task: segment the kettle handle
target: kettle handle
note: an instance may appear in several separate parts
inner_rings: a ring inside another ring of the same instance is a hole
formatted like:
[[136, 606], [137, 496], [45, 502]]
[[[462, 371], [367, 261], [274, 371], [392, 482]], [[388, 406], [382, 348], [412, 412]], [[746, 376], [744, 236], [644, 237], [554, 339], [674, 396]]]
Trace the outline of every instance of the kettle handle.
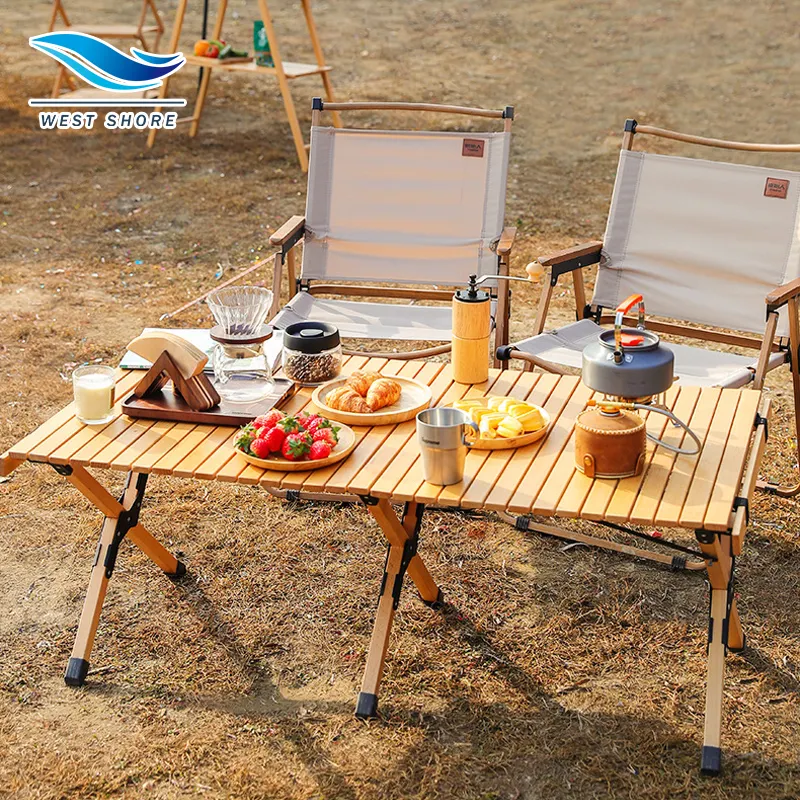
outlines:
[[614, 327], [615, 349], [615, 360], [619, 363], [622, 357], [622, 327], [624, 315], [634, 307], [638, 305], [638, 321], [637, 326], [640, 330], [645, 328], [645, 305], [641, 294], [632, 294], [618, 305], [615, 316]]

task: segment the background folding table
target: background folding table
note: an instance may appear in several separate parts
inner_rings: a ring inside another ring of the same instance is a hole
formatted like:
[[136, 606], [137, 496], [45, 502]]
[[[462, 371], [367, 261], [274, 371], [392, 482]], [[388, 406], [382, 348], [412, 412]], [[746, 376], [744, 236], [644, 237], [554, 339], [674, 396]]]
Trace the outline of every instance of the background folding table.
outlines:
[[[366, 718], [377, 714], [378, 693], [394, 615], [406, 572], [412, 578], [424, 602], [435, 606], [443, 596], [417, 550], [425, 505], [448, 506], [544, 517], [577, 518], [616, 525], [626, 531], [629, 524], [694, 530], [699, 549], [683, 548], [681, 556], [654, 556], [670, 566], [706, 569], [711, 587], [706, 714], [702, 767], [708, 774], [720, 771], [720, 737], [725, 651], [742, 649], [745, 642], [733, 591], [735, 557], [741, 552], [753, 492], [767, 434], [768, 404], [757, 390], [681, 387], [677, 384], [667, 393], [667, 405], [699, 435], [705, 446], [698, 457], [683, 456], [649, 445], [643, 475], [621, 480], [592, 480], [574, 469], [573, 432], [575, 419], [593, 393], [576, 377], [493, 369], [487, 382], [470, 387], [453, 383], [449, 364], [350, 357], [344, 364], [345, 373], [363, 367], [416, 378], [431, 386], [434, 404], [447, 404], [464, 396], [511, 395], [544, 405], [553, 420], [548, 435], [536, 443], [514, 450], [469, 452], [463, 482], [442, 488], [424, 482], [413, 420], [396, 425], [355, 428], [359, 444], [345, 461], [307, 473], [264, 470], [247, 463], [232, 450], [233, 428], [135, 419], [122, 415], [120, 404], [140, 378], [142, 373], [119, 371], [114, 420], [102, 427], [87, 427], [77, 420], [71, 403], [0, 456], [0, 475], [7, 475], [25, 461], [50, 463], [103, 513], [104, 519], [76, 639], [64, 680], [70, 685], [83, 685], [106, 591], [121, 544], [126, 536], [167, 574], [180, 577], [186, 568], [138, 522], [148, 474], [237, 482], [290, 492], [295, 498], [345, 494], [360, 497], [389, 542], [372, 637], [356, 713]], [[125, 487], [119, 501], [91, 475], [89, 467], [127, 472]], [[649, 431], [679, 445], [684, 431], [669, 427], [665, 417], [653, 414], [646, 420]], [[575, 539], [583, 535], [521, 517], [519, 527]], [[284, 404], [283, 409], [293, 414], [310, 404], [310, 390], [302, 389]], [[641, 555], [646, 552], [614, 543], [612, 548]], [[405, 504], [399, 516], [392, 504]]]

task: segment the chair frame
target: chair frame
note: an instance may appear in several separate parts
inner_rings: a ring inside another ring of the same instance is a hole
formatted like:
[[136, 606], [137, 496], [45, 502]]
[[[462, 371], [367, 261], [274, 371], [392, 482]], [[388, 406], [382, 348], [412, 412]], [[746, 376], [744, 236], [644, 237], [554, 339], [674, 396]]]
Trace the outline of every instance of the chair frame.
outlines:
[[[298, 277], [295, 248], [305, 236], [305, 216], [293, 216], [270, 236], [270, 244], [281, 249], [275, 254], [273, 283], [274, 301], [270, 318], [280, 310], [280, 290], [285, 266], [289, 290], [289, 300], [302, 290], [311, 294], [331, 294], [356, 297], [443, 301], [452, 301], [453, 292], [439, 289], [388, 287], [358, 284], [315, 282], [311, 279], [302, 280]], [[448, 105], [400, 102], [359, 102], [337, 103], [323, 102], [321, 98], [314, 98], [312, 105], [312, 127], [320, 125], [321, 114], [366, 110], [419, 111], [462, 115], [503, 120], [504, 132], [510, 132], [515, 109], [510, 105], [501, 110], [494, 110]], [[492, 297], [498, 301], [495, 325], [495, 347], [508, 344], [511, 294], [507, 281], [499, 280], [497, 288], [492, 290]], [[452, 349], [450, 344], [397, 353], [345, 350], [344, 353], [399, 359], [419, 359], [447, 353]], [[510, 259], [517, 228], [505, 226], [497, 244], [498, 276], [509, 276]]]
[[[762, 389], [769, 366], [769, 357], [774, 352], [783, 352], [791, 370], [796, 433], [800, 442], [800, 277], [772, 290], [765, 296], [765, 326], [763, 338], [716, 330], [708, 330], [688, 324], [648, 320], [648, 327], [662, 333], [758, 350], [759, 355], [752, 382], [753, 389]], [[570, 274], [573, 281], [577, 320], [590, 318], [599, 324], [614, 321], [614, 312], [587, 303], [583, 268], [600, 262], [603, 241], [592, 241], [538, 258], [546, 276], [533, 332], [538, 335], [544, 331], [550, 301], [560, 276]], [[697, 136], [637, 123], [636, 119], [627, 119], [621, 144], [623, 150], [632, 150], [636, 134], [654, 136], [708, 147], [756, 152], [800, 152], [800, 144], [774, 144], [731, 141]], [[501, 359], [515, 358], [526, 362], [528, 370], [536, 366], [548, 371], [563, 373], [567, 370], [509, 346], [500, 353]], [[758, 488], [786, 497], [800, 495], [800, 484], [784, 486], [759, 480]], [[776, 337], [778, 311], [785, 306], [788, 314], [789, 337]], [[637, 321], [627, 316], [625, 323], [633, 326]]]

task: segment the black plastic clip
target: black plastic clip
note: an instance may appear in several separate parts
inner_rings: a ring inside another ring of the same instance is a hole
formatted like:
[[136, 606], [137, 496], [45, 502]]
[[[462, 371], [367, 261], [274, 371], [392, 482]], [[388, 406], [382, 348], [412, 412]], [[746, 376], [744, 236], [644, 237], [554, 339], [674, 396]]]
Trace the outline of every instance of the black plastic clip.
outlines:
[[286, 490], [286, 500], [290, 502], [297, 502], [301, 499], [299, 490], [294, 490], [288, 489], [290, 490]]
[[[393, 609], [397, 609], [401, 593], [404, 577], [411, 560], [416, 556], [418, 549], [419, 536], [424, 510], [424, 504], [416, 504], [414, 526], [413, 530], [404, 543], [400, 564], [392, 588]], [[403, 521], [408, 516], [410, 509], [410, 504], [406, 502], [403, 514]], [[381, 595], [385, 587], [386, 573], [385, 567], [383, 581], [381, 589]], [[387, 565], [388, 561], [389, 551], [387, 551]]]
[[63, 465], [59, 464], [51, 464], [52, 468], [59, 474], [63, 476], [68, 476], [73, 474], [73, 468], [67, 464]]
[[[730, 576], [726, 590], [726, 607], [725, 616], [722, 622], [721, 641], [725, 649], [726, 655], [729, 650], [736, 652], [740, 652], [743, 647], [734, 649], [729, 646], [729, 629], [731, 613], [735, 596], [735, 588], [736, 584], [735, 571], [735, 556], [731, 556]], [[713, 600], [713, 589], [709, 582], [708, 586], [709, 596], [709, 609], [708, 614], [709, 620], [707, 646], [707, 651], [713, 640], [714, 622], [711, 612]]]
[[686, 569], [687, 560], [687, 556], [676, 556], [678, 555], [672, 557], [670, 568], [673, 571], [678, 571]]
[[[143, 501], [148, 476], [147, 473], [136, 473], [136, 496], [130, 508], [122, 510], [119, 515], [112, 540], [108, 546], [104, 563], [106, 578], [110, 579], [113, 573], [120, 545], [128, 532], [138, 524], [139, 515]], [[120, 503], [123, 502], [127, 485], [120, 498]]]
[[416, 533], [406, 540], [403, 546], [401, 561], [392, 589], [393, 608], [397, 609], [399, 603], [402, 587], [403, 580], [408, 567], [412, 559], [416, 556], [418, 547], [418, 537]]
[[730, 575], [727, 589], [726, 606], [726, 613], [723, 621], [722, 636], [722, 641], [725, 647], [725, 652], [727, 653], [729, 646], [728, 642], [730, 617], [735, 596], [735, 587], [736, 583], [735, 572], [735, 556], [731, 555]]
[[769, 430], [768, 419], [756, 412], [754, 425], [757, 427], [760, 425], [764, 425], [765, 437], [765, 441], [769, 441]]
[[498, 347], [496, 351], [496, 358], [500, 361], [504, 362], [510, 360], [515, 349], [513, 345], [503, 345]]
[[697, 541], [702, 544], [709, 545], [714, 543], [717, 533], [713, 531], [709, 531], [704, 529], [699, 529], [694, 531]]
[[[413, 538], [418, 538], [419, 533], [421, 528], [422, 520], [425, 508], [424, 504], [418, 502], [415, 506], [415, 513], [416, 517], [413, 532], [412, 534]], [[409, 503], [406, 503], [404, 507], [403, 519], [405, 519], [409, 512]]]
[[749, 524], [750, 520], [750, 515], [749, 502], [748, 498], [744, 497], [735, 497], [733, 504], [733, 508], [734, 512], [740, 507], [744, 507], [745, 511], [745, 516], [746, 524], [750, 525]]
[[514, 525], [516, 529], [520, 531], [525, 532], [529, 530], [530, 522], [530, 518], [526, 516], [517, 516]]
[[714, 621], [712, 614], [713, 592], [710, 582], [706, 581], [706, 585], [708, 592], [708, 596], [709, 600], [708, 605], [708, 627], [707, 640], [706, 653], [707, 655], [713, 639]]
[[359, 495], [360, 499], [361, 499], [365, 506], [373, 506], [377, 505], [379, 501], [378, 498], [374, 497], [370, 495]]

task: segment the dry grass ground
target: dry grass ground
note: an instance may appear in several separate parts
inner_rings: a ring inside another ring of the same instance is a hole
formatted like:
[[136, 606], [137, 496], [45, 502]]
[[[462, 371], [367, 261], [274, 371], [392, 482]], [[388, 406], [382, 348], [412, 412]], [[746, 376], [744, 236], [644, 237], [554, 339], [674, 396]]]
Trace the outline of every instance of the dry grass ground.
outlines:
[[[0, 795], [19, 798], [157, 797], [372, 798], [735, 797], [794, 798], [800, 795], [798, 506], [760, 496], [740, 570], [739, 596], [750, 649], [729, 659], [724, 727], [727, 772], [718, 780], [702, 780], [697, 772], [702, 723], [706, 602], [704, 580], [521, 534], [491, 518], [431, 512], [423, 529], [423, 552], [451, 602], [444, 614], [434, 614], [407, 591], [400, 605], [382, 697], [383, 722], [365, 724], [352, 718], [383, 558], [382, 536], [359, 507], [287, 505], [249, 488], [152, 479], [144, 515], [172, 548], [184, 551], [190, 575], [173, 585], [126, 545], [114, 575], [92, 660], [95, 671], [86, 690], [68, 690], [60, 679], [77, 621], [99, 521], [85, 502], [49, 469], [25, 466], [0, 488]], [[165, 133], [149, 152], [141, 134], [40, 132], [26, 100], [48, 94], [53, 69], [26, 41], [45, 29], [50, 3], [36, 0], [3, 9], [0, 74], [0, 450], [14, 442], [70, 398], [69, 371], [79, 361], [117, 358], [125, 342], [164, 313], [267, 252], [267, 233], [303, 206], [305, 189], [273, 82], [215, 78], [200, 139]], [[625, 117], [731, 138], [792, 141], [800, 91], [795, 3], [770, 0], [700, 4], [671, 0], [604, 3], [350, 0], [317, 4], [318, 21], [340, 98], [423, 100], [518, 106], [508, 208], [522, 235], [515, 270], [536, 254], [602, 233], [622, 126]], [[795, 478], [786, 378], [768, 383], [777, 408], [764, 469], [776, 477]], [[307, 58], [295, 3], [274, 3], [286, 51]], [[124, 12], [108, 0], [84, 0], [68, 6], [76, 19], [118, 19]], [[246, 45], [256, 4], [235, 1], [227, 38]], [[515, 292], [514, 334], [530, 326], [536, 293]], [[188, 70], [174, 82], [174, 94], [192, 96], [197, 80]], [[296, 84], [304, 124], [316, 85]], [[187, 22], [187, 46], [199, 29], [199, 1]], [[566, 315], [570, 298], [566, 288], [556, 300], [555, 315]], [[204, 322], [197, 312], [179, 320], [187, 326]], [[775, 156], [764, 163], [798, 165]]]

